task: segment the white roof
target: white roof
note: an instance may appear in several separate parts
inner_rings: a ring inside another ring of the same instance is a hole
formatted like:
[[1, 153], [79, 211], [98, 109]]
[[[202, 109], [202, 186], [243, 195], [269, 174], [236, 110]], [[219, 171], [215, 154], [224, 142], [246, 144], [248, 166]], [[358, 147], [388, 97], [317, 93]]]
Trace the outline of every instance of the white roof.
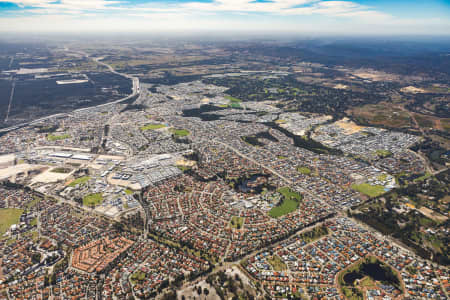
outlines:
[[50, 154], [50, 156], [57, 157], [68, 158], [72, 156], [74, 154], [69, 153], [55, 152], [56, 153]]
[[8, 154], [6, 155], [1, 155], [0, 158], [0, 163], [6, 163], [14, 161], [15, 157], [16, 158], [15, 154]]
[[72, 158], [72, 159], [83, 160], [90, 160], [91, 158], [91, 156], [87, 155], [75, 154], [77, 155], [73, 155]]

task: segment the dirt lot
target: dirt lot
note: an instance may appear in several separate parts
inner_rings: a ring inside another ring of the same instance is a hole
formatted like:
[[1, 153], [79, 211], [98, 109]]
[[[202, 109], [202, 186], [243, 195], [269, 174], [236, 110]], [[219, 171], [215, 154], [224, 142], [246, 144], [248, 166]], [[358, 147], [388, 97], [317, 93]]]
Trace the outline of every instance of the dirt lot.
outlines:
[[358, 132], [365, 128], [363, 127], [358, 125], [351, 121], [347, 118], [345, 118], [334, 123], [336, 124], [336, 125], [344, 130], [347, 135], [353, 134]]
[[433, 211], [433, 210], [430, 209], [425, 207], [422, 207], [418, 210], [427, 217], [434, 220], [438, 222], [445, 222], [448, 218], [445, 216]]
[[71, 174], [72, 173], [62, 173], [52, 172], [52, 169], [49, 169], [33, 178], [32, 183], [38, 183], [36, 182], [45, 183], [49, 183], [56, 182], [60, 180], [63, 181], [68, 178]]
[[406, 93], [414, 93], [412, 94], [421, 93], [426, 93], [426, 90], [412, 86], [408, 86], [403, 88], [399, 91]]

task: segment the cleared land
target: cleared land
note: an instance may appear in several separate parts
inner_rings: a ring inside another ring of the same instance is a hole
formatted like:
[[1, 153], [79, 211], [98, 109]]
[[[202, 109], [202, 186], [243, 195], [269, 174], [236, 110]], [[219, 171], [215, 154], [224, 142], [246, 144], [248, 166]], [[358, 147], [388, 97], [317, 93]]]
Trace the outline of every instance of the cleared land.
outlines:
[[362, 183], [364, 184], [354, 184], [351, 186], [353, 190], [355, 190], [370, 197], [376, 197], [384, 193], [385, 193], [384, 187], [380, 185], [371, 185], [367, 183]]
[[58, 135], [49, 134], [47, 137], [47, 140], [51, 141], [55, 141], [67, 139], [71, 138], [72, 137], [68, 134]]
[[283, 187], [279, 189], [278, 190], [278, 191], [283, 197], [281, 204], [277, 206], [272, 208], [269, 212], [269, 216], [276, 218], [287, 214], [297, 209], [302, 198], [302, 196], [298, 193], [292, 190], [288, 187]]
[[84, 197], [83, 200], [83, 205], [91, 207], [102, 203], [103, 197], [101, 193], [94, 193], [96, 194], [91, 194]]
[[359, 132], [365, 128], [363, 127], [358, 125], [351, 121], [347, 118], [345, 118], [336, 122], [335, 121], [335, 125], [339, 127], [345, 131], [345, 134], [350, 135]]
[[414, 126], [410, 115], [399, 107], [391, 103], [381, 102], [377, 104], [370, 104], [359, 107], [355, 107], [347, 111], [352, 116], [354, 120], [364, 124], [384, 126], [392, 128], [404, 128]]
[[3, 235], [11, 226], [11, 225], [19, 223], [19, 221], [20, 217], [24, 210], [20, 209], [12, 208], [8, 208], [4, 209], [0, 209], [0, 235]]

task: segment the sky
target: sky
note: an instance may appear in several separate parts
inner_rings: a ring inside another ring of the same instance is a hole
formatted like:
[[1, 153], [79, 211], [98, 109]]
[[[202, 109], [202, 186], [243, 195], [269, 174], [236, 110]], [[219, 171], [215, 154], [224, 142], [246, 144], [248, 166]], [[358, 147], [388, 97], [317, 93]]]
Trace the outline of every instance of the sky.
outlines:
[[174, 32], [178, 33], [201, 32], [240, 32], [301, 34], [310, 35], [356, 35], [360, 36], [381, 35], [403, 35], [432, 36], [441, 35], [450, 36], [450, 0], [339, 0], [171, 0], [167, 1], [157, 0], [0, 0], [0, 32], [23, 32], [27, 33], [40, 32], [68, 32], [72, 33], [99, 32], [125, 33], [158, 32]]

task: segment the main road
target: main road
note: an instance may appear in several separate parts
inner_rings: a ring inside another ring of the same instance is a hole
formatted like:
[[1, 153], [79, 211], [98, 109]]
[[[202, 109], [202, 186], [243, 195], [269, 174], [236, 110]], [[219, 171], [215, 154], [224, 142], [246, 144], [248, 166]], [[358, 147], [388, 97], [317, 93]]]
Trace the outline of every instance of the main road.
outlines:
[[[131, 76], [127, 74], [118, 72], [110, 65], [106, 63], [101, 61], [103, 57], [94, 58], [90, 57], [88, 53], [77, 51], [70, 51], [72, 52], [80, 54], [87, 58], [91, 59], [97, 63], [104, 66], [112, 73], [122, 76], [131, 80], [133, 85], [131, 94], [125, 97], [111, 102], [74, 110], [74, 111], [67, 113], [59, 113], [40, 118], [32, 121], [23, 123], [6, 128], [0, 129], [0, 133], [3, 133], [18, 129], [25, 126], [37, 124], [37, 123], [56, 117], [60, 117], [67, 116], [72, 113], [87, 110], [94, 108], [102, 107], [123, 102], [132, 98], [140, 94], [140, 87], [139, 78]], [[65, 49], [70, 52], [68, 48]]]
[[[254, 159], [240, 152], [239, 150], [232, 146], [220, 141], [216, 139], [212, 140], [216, 142], [233, 151], [238, 155], [256, 164], [274, 174], [290, 185], [294, 184], [291, 180], [285, 177], [281, 174], [272, 168], [266, 165], [262, 164]], [[323, 201], [320, 197], [301, 187], [297, 185], [295, 185], [296, 190], [297, 189], [301, 192], [307, 194], [317, 201], [327, 206], [329, 205]]]

